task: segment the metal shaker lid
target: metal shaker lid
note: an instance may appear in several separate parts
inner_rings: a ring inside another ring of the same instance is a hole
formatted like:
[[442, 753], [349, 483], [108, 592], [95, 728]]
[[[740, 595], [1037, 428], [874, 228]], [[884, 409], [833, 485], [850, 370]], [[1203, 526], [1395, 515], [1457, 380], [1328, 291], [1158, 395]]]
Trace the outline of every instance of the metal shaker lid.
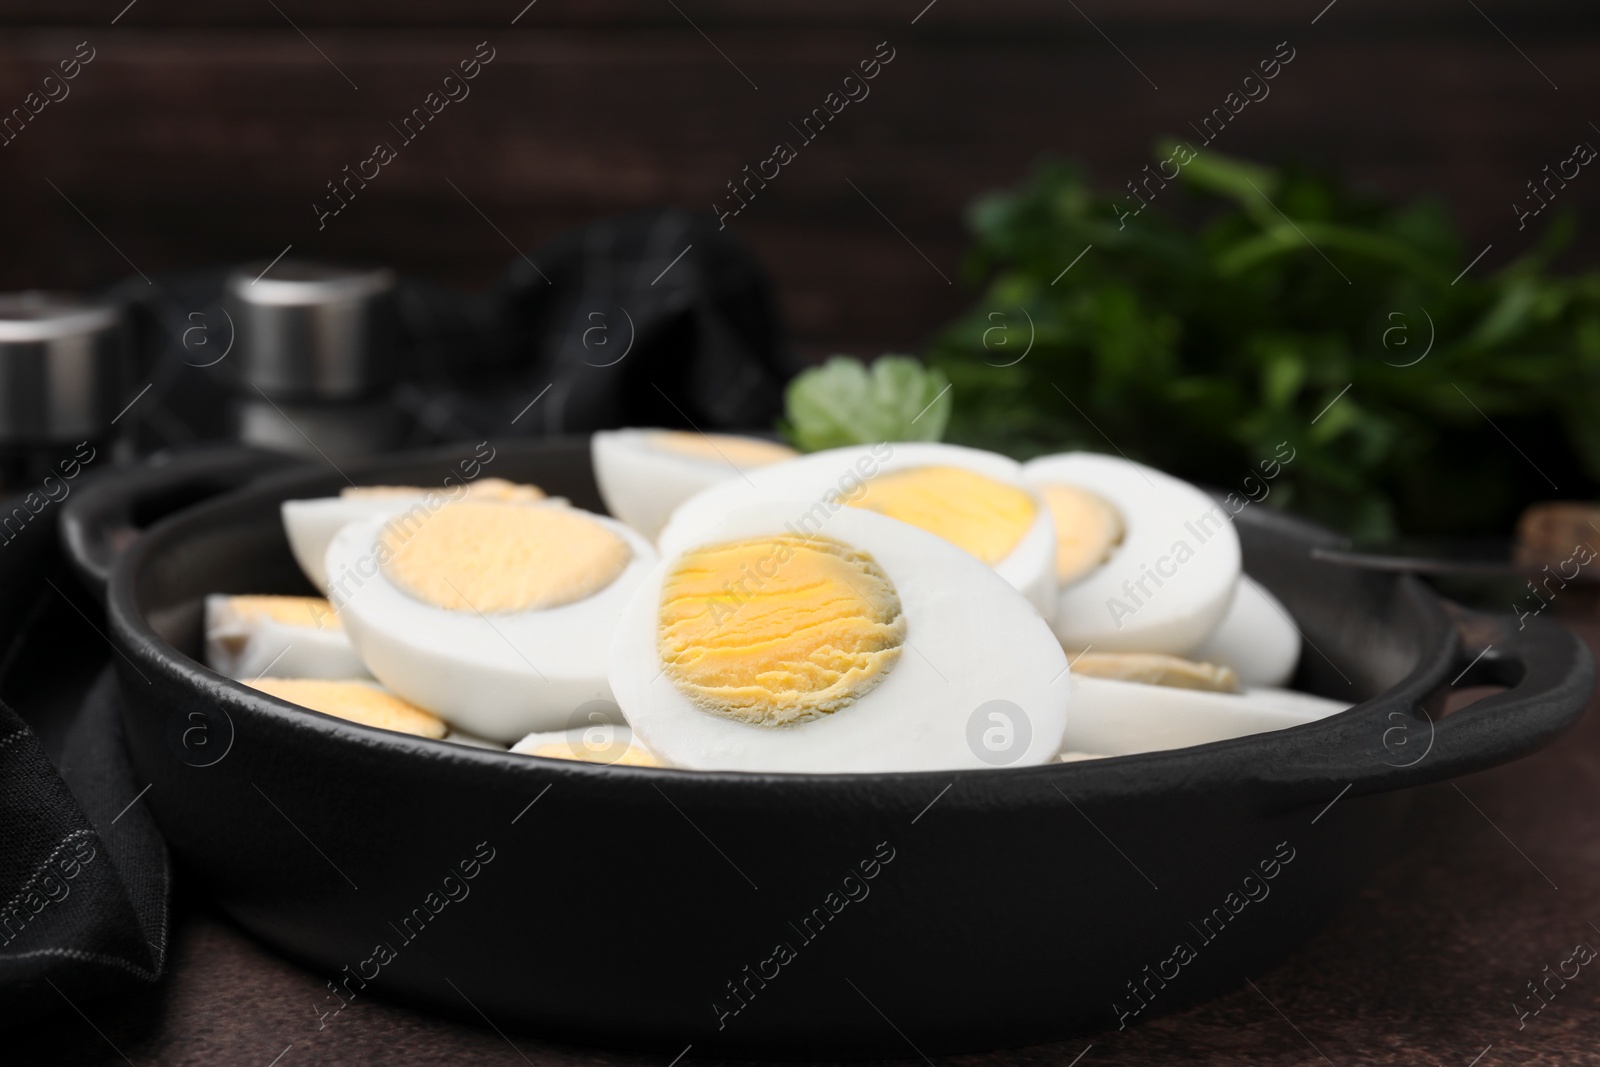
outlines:
[[360, 269], [286, 260], [272, 265], [256, 264], [242, 267], [229, 277], [226, 295], [234, 324], [242, 390], [253, 395], [255, 388], [275, 399], [306, 400], [340, 400], [362, 395], [388, 383], [394, 377], [394, 274], [386, 269]]
[[104, 436], [122, 405], [124, 336], [120, 313], [114, 304], [63, 294], [32, 291], [0, 294], [0, 444], [41, 444], [78, 441]]

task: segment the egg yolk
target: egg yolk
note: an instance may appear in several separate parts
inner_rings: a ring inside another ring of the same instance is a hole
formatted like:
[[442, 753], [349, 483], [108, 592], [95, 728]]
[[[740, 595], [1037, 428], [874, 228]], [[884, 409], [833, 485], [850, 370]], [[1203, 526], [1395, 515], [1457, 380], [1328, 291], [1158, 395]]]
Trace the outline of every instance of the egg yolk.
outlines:
[[1236, 672], [1228, 666], [1188, 660], [1165, 654], [1141, 653], [1106, 653], [1085, 650], [1071, 659], [1071, 670], [1076, 675], [1179, 688], [1238, 694], [1240, 688]]
[[1053, 517], [1057, 538], [1056, 568], [1058, 580], [1064, 584], [1075, 581], [1109, 559], [1112, 551], [1124, 539], [1125, 529], [1121, 516], [1110, 503], [1098, 495], [1078, 487], [1061, 484], [1044, 484], [1038, 489]]
[[866, 483], [864, 491], [848, 504], [867, 509], [934, 533], [992, 566], [1008, 556], [1022, 540], [1037, 517], [1035, 503], [1026, 491], [958, 467], [932, 466], [878, 475]]
[[649, 442], [662, 450], [706, 461], [730, 463], [739, 468], [746, 469], [764, 466], [793, 458], [798, 454], [789, 447], [757, 438], [734, 435], [714, 434], [710, 435], [677, 431], [665, 431], [652, 435]]
[[880, 683], [899, 659], [907, 628], [900, 601], [888, 577], [871, 556], [830, 538], [775, 535], [704, 547], [680, 555], [663, 578], [657, 647], [664, 673], [697, 707], [756, 726], [780, 726], [812, 720], [844, 708]]
[[552, 608], [587, 598], [614, 582], [633, 556], [623, 538], [582, 512], [564, 507], [462, 501], [443, 505], [431, 515], [413, 521], [403, 517], [387, 524], [380, 535], [378, 557], [387, 578], [403, 591], [421, 601], [448, 610], [493, 614]]
[[619, 755], [616, 742], [593, 749], [586, 744], [562, 741], [540, 745], [528, 750], [528, 754], [543, 757], [601, 763], [616, 766], [661, 767], [665, 765], [644, 749], [634, 745], [624, 745]]
[[[515, 483], [499, 478], [482, 478], [466, 483], [466, 492], [462, 499], [520, 503], [536, 502], [546, 498], [546, 494], [536, 486]], [[434, 492], [454, 495], [455, 486], [437, 489], [409, 486], [347, 486], [340, 491], [340, 497], [347, 499], [406, 499]]]
[[448, 728], [441, 719], [371, 684], [358, 681], [339, 681], [286, 678], [260, 678], [246, 684], [258, 690], [303, 707], [363, 725], [431, 738], [444, 738]]
[[317, 629], [342, 629], [342, 623], [327, 599], [318, 597], [261, 595], [242, 595], [228, 598], [228, 606], [241, 617], [250, 621], [267, 619], [284, 625]]

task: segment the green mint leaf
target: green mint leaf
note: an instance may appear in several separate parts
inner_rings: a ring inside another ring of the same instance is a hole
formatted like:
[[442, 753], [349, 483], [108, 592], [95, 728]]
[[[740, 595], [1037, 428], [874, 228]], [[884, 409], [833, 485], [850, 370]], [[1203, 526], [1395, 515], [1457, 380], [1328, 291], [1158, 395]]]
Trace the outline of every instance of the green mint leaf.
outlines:
[[941, 438], [953, 410], [948, 378], [940, 371], [926, 368], [912, 356], [883, 355], [869, 367], [854, 357], [835, 355], [819, 366], [805, 370], [790, 383], [786, 392], [786, 415], [779, 428], [796, 448], [808, 452], [849, 445], [893, 441], [936, 441]]

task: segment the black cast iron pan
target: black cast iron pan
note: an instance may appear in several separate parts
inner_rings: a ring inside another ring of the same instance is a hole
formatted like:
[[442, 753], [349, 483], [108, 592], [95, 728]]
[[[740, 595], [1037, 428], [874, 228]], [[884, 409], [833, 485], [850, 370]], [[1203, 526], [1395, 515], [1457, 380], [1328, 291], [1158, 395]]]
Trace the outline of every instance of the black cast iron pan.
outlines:
[[[329, 995], [306, 1012], [335, 1027], [343, 1005], [377, 995], [502, 1028], [597, 1044], [654, 1047], [665, 1053], [898, 1057], [1025, 1044], [1126, 1026], [1227, 989], [1278, 960], [1324, 923], [1397, 839], [1409, 787], [1482, 769], [1533, 752], [1576, 722], [1594, 682], [1593, 660], [1575, 638], [1551, 622], [1475, 614], [1443, 602], [1414, 578], [1311, 562], [1310, 548], [1337, 540], [1318, 529], [1255, 506], [1237, 516], [1248, 570], [1289, 606], [1308, 640], [1296, 685], [1358, 706], [1314, 725], [1175, 751], [1026, 769], [848, 776], [782, 776], [608, 767], [522, 757], [381, 732], [295, 708], [210, 672], [197, 661], [205, 593], [311, 593], [292, 560], [277, 517], [280, 500], [336, 493], [346, 479], [325, 468], [299, 468], [183, 511], [146, 532], [114, 567], [107, 601], [133, 761], [151, 787], [145, 798], [181, 863], [243, 927], [330, 980]], [[502, 444], [484, 473], [532, 483], [598, 509], [586, 441]], [[474, 451], [468, 448], [402, 456], [346, 473], [361, 483], [436, 485]], [[1437, 722], [1428, 708], [1452, 681], [1509, 687]]]

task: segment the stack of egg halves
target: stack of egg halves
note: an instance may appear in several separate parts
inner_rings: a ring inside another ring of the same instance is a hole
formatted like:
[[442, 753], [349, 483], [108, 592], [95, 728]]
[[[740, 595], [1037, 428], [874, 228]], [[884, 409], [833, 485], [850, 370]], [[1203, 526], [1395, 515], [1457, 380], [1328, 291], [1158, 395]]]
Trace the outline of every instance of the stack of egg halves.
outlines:
[[206, 603], [206, 657], [213, 668], [290, 703], [376, 727], [541, 756], [614, 764], [756, 771], [845, 772], [995, 767], [1175, 747], [1299, 724], [1344, 706], [1279, 688], [1293, 675], [1301, 640], [1285, 608], [1242, 572], [1230, 512], [1190, 485], [1126, 460], [1079, 452], [1018, 464], [1002, 456], [948, 445], [883, 443], [797, 456], [782, 446], [752, 438], [630, 429], [593, 436], [596, 483], [613, 518], [579, 510], [532, 487], [484, 477], [443, 488], [361, 487], [332, 498], [286, 502], [281, 510], [288, 542], [305, 575], [324, 596], [212, 595]]
[[606, 650], [622, 607], [656, 557], [651, 543], [624, 524], [547, 497], [538, 488], [486, 478], [434, 490], [393, 486], [348, 488], [339, 497], [284, 502], [282, 514], [287, 540], [307, 579], [326, 597], [212, 595], [206, 605], [206, 654], [211, 667], [292, 703], [375, 727], [501, 749], [533, 732], [560, 732], [543, 742], [576, 740], [580, 759], [592, 748], [604, 762], [643, 763], [611, 701], [606, 678]]

